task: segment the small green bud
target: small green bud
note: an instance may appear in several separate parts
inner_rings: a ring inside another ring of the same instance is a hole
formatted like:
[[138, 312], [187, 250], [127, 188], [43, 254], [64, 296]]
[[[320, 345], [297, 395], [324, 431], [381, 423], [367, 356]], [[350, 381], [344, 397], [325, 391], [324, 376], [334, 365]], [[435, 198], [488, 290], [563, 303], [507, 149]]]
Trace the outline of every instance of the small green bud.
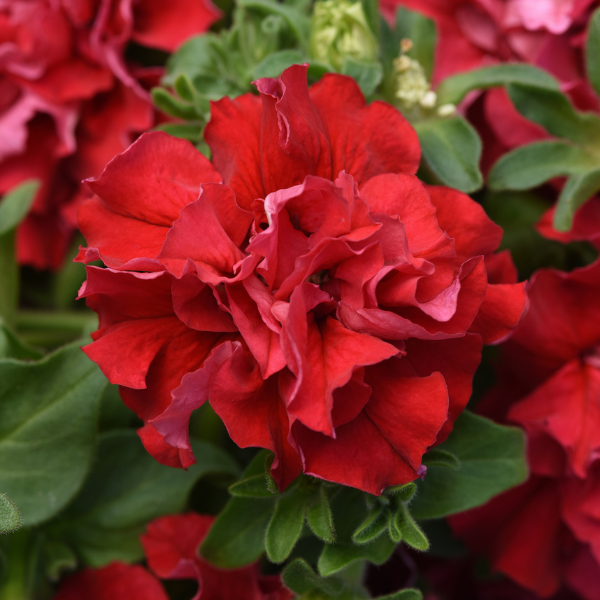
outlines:
[[430, 86], [423, 69], [419, 62], [402, 53], [399, 57], [395, 59], [393, 64], [396, 75], [395, 96], [398, 100], [400, 104], [405, 110], [412, 110], [416, 105], [420, 105], [424, 108], [433, 108], [437, 100], [435, 93], [431, 91]]
[[310, 42], [310, 51], [312, 58], [327, 63], [336, 69], [341, 70], [345, 58], [351, 58], [359, 61], [370, 62], [376, 60], [378, 52], [377, 41], [367, 22], [365, 14], [361, 3], [347, 0], [318, 0], [314, 6], [312, 21], [312, 32]]

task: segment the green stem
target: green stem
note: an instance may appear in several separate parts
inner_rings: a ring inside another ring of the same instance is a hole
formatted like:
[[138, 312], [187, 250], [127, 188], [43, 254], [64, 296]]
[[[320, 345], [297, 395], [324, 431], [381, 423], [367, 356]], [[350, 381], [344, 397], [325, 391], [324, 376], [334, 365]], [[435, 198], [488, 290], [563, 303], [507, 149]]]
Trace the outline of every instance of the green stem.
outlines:
[[31, 529], [22, 529], [10, 535], [7, 546], [6, 567], [6, 578], [0, 589], [0, 600], [26, 600], [28, 596], [27, 587], [29, 556], [28, 556], [31, 543]]
[[52, 347], [79, 338], [96, 325], [96, 316], [90, 311], [45, 311], [21, 310], [16, 315], [14, 321], [16, 329], [22, 339], [33, 346]]
[[0, 236], [0, 273], [2, 273], [2, 286], [0, 289], [0, 315], [8, 323], [12, 326], [18, 300], [19, 288], [19, 271], [15, 261], [15, 239], [14, 230]]

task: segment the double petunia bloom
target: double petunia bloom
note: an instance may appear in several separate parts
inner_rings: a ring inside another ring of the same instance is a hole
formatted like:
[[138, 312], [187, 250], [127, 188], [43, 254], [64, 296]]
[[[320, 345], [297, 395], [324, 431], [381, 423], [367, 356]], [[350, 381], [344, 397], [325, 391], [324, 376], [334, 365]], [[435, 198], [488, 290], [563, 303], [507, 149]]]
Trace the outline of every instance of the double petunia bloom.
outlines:
[[184, 468], [193, 462], [187, 426], [192, 411], [208, 400], [239, 447], [264, 447], [276, 453], [271, 472], [282, 490], [301, 472], [378, 494], [387, 486], [408, 482], [423, 474], [422, 454], [445, 439], [469, 399], [473, 375], [479, 363], [482, 343], [494, 343], [506, 337], [522, 316], [526, 301], [524, 285], [518, 283], [508, 254], [494, 254], [503, 233], [468, 196], [448, 188], [426, 186], [415, 176], [421, 155], [416, 133], [396, 109], [379, 101], [368, 106], [354, 80], [329, 74], [309, 90], [304, 66], [292, 66], [278, 79], [258, 80], [259, 97], [250, 94], [214, 103], [205, 136], [213, 155], [211, 163], [189, 143], [160, 133], [148, 133], [108, 164], [100, 178], [88, 182], [95, 196], [80, 207], [79, 223], [89, 245], [78, 257], [85, 262], [101, 259], [107, 268], [90, 267], [81, 295], [100, 316], [99, 328], [85, 352], [121, 390], [122, 398], [146, 423], [139, 433], [147, 449], [159, 462]]

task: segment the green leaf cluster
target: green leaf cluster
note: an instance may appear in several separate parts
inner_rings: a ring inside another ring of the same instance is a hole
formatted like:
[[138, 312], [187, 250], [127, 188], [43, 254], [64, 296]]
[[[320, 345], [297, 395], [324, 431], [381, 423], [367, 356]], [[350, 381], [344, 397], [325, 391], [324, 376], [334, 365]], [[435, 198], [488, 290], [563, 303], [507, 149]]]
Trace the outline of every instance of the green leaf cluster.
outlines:
[[[489, 187], [493, 190], [527, 190], [538, 186], [556, 177], [568, 177], [559, 197], [554, 216], [554, 227], [559, 231], [568, 231], [572, 228], [574, 214], [586, 201], [600, 190], [600, 115], [575, 110], [566, 95], [561, 92], [557, 84], [553, 86], [543, 85], [541, 79], [543, 71], [540, 76], [529, 81], [511, 81], [506, 86], [509, 96], [519, 112], [542, 127], [555, 139], [542, 141], [518, 148], [504, 155], [494, 166], [489, 177]], [[595, 91], [600, 96], [600, 8], [594, 14], [590, 22], [586, 50], [586, 62], [589, 79]]]

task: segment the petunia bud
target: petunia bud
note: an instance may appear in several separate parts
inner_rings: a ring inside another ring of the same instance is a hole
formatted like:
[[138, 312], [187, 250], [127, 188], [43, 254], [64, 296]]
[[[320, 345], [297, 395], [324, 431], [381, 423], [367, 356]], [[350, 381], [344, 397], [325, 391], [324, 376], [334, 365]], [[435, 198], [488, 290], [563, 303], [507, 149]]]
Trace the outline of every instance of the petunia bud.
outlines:
[[423, 68], [420, 63], [403, 53], [404, 49], [408, 46], [401, 44], [401, 53], [399, 57], [394, 60], [394, 69], [396, 74], [395, 91], [395, 96], [398, 100], [402, 108], [409, 111], [419, 104], [424, 108], [432, 108], [436, 105], [437, 98], [435, 94], [431, 89]]
[[329, 64], [337, 70], [341, 69], [345, 58], [350, 58], [361, 61], [370, 62], [376, 59], [378, 51], [377, 41], [369, 26], [361, 3], [344, 0], [323, 0], [315, 3], [312, 21], [312, 32], [310, 42], [310, 52], [312, 57], [318, 60]]

